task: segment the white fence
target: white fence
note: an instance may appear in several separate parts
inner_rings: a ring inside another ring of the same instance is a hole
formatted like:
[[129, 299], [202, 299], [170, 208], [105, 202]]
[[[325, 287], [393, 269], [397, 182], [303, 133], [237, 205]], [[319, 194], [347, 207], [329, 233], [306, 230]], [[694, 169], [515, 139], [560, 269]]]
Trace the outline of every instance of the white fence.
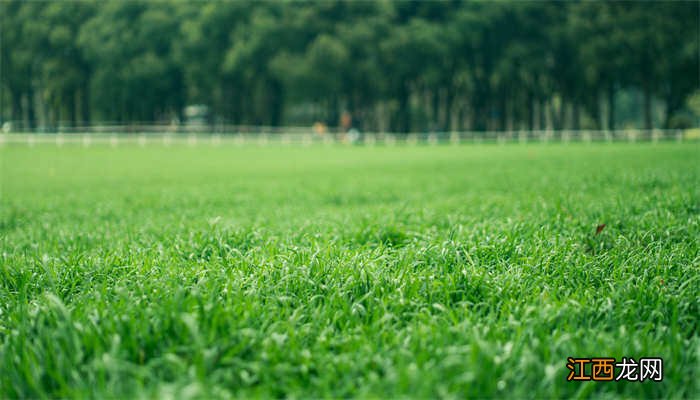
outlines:
[[601, 130], [529, 131], [482, 131], [419, 133], [333, 133], [317, 134], [308, 129], [304, 130], [284, 131], [261, 131], [253, 133], [238, 132], [238, 133], [195, 132], [183, 133], [161, 132], [145, 132], [136, 133], [93, 131], [86, 133], [0, 133], [0, 145], [15, 144], [32, 146], [37, 144], [74, 145], [88, 146], [97, 145], [119, 146], [126, 145], [146, 146], [151, 145], [222, 145], [226, 144], [241, 145], [287, 145], [338, 144], [375, 145], [424, 145], [482, 143], [516, 143], [623, 142], [700, 141], [700, 129], [682, 130], [627, 130], [605, 131]]

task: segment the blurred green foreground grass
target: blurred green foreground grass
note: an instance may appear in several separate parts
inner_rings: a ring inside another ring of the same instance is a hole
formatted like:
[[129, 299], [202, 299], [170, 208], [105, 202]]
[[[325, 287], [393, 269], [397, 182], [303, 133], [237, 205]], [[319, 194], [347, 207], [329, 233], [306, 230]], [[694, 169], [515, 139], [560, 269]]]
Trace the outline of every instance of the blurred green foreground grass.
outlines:
[[[687, 144], [504, 145], [389, 147], [275, 147], [195, 146], [102, 147], [6, 146], [0, 149], [0, 397], [355, 397], [653, 397], [699, 397], [700, 335], [698, 331], [700, 280], [700, 146]], [[568, 357], [664, 357], [664, 382], [566, 382]], [[596, 236], [599, 223], [607, 226]]]

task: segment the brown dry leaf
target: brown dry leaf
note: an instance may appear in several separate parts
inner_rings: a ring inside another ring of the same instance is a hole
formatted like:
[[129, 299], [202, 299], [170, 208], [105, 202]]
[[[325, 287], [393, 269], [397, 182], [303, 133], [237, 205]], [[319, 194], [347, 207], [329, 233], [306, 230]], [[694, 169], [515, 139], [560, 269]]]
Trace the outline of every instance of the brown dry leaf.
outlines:
[[595, 235], [597, 235], [601, 233], [602, 231], [606, 226], [606, 224], [601, 224], [597, 226]]

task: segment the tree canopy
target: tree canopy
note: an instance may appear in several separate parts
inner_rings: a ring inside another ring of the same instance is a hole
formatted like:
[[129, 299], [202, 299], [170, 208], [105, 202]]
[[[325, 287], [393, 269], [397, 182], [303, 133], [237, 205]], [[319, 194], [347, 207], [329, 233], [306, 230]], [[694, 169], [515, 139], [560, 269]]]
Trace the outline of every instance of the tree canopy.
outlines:
[[0, 3], [1, 57], [0, 84], [1, 118], [33, 127], [75, 126], [102, 123], [183, 122], [185, 106], [195, 104], [208, 106], [210, 123], [275, 126], [309, 124], [319, 120], [336, 127], [342, 113], [350, 113], [353, 125], [362, 130], [423, 131], [568, 128], [673, 127], [691, 124], [689, 100], [699, 89], [699, 2], [474, 2], [453, 0], [436, 2], [407, 1], [347, 2], [149, 2], [145, 1], [55, 2], [8, 1]]

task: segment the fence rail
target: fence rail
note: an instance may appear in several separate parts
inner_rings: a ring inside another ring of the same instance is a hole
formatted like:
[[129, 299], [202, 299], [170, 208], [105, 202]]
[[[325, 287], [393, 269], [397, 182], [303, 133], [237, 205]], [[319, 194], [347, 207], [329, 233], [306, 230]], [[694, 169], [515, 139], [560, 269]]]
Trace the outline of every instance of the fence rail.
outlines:
[[700, 140], [700, 129], [680, 130], [626, 130], [606, 131], [602, 130], [526, 131], [468, 131], [462, 132], [402, 133], [361, 133], [357, 132], [317, 134], [307, 127], [303, 130], [298, 128], [278, 131], [267, 131], [223, 133], [209, 131], [180, 133], [151, 131], [129, 132], [95, 129], [81, 133], [0, 133], [0, 145], [11, 144], [25, 144], [31, 146], [38, 144], [73, 145], [89, 146], [94, 145], [108, 145], [112, 146], [127, 145], [195, 145], [199, 144], [220, 145], [227, 144], [290, 145], [335, 144], [390, 145], [424, 145], [478, 143], [499, 143], [612, 142], [630, 142], [695, 141]]

